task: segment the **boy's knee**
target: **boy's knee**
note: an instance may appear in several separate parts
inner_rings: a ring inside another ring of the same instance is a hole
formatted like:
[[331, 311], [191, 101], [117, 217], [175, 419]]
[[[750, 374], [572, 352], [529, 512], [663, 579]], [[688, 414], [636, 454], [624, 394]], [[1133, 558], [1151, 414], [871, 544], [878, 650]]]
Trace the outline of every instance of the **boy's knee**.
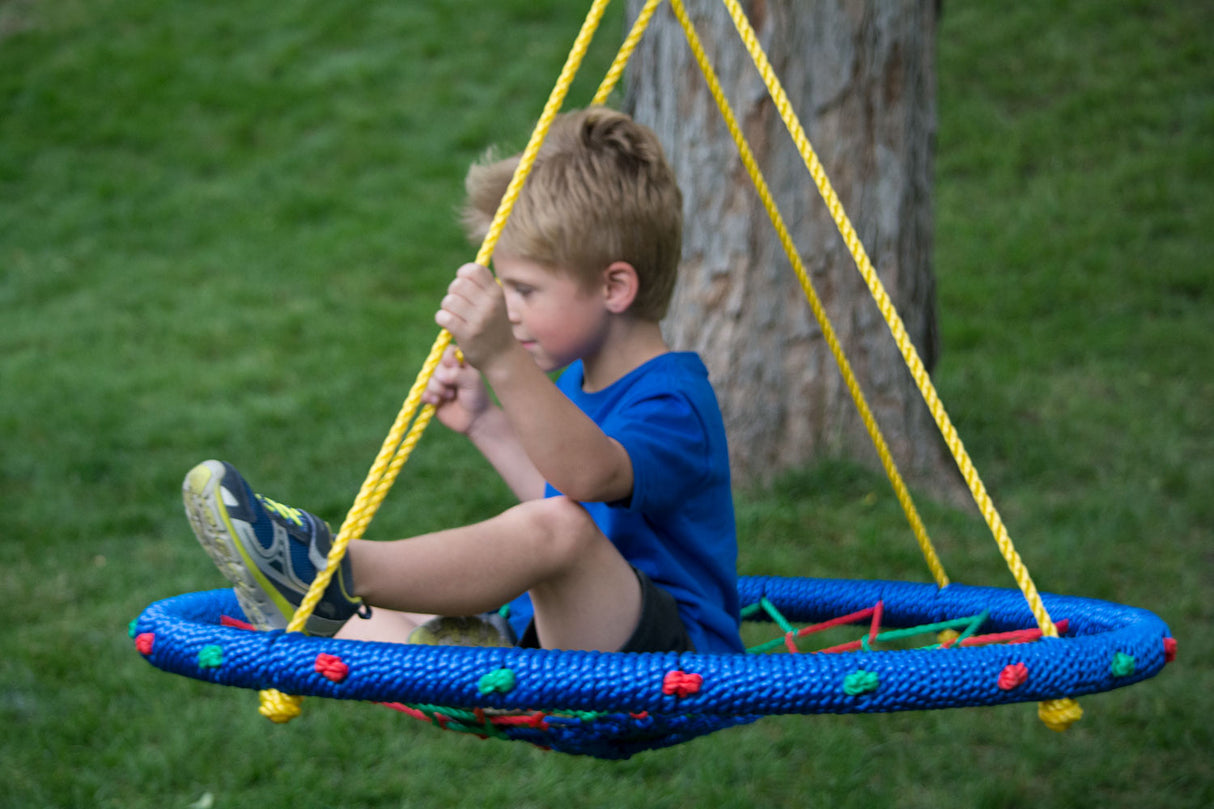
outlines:
[[540, 545], [539, 552], [554, 560], [573, 560], [582, 556], [589, 546], [603, 536], [585, 509], [575, 501], [563, 496], [558, 496], [528, 502], [520, 505], [529, 523], [533, 541]]

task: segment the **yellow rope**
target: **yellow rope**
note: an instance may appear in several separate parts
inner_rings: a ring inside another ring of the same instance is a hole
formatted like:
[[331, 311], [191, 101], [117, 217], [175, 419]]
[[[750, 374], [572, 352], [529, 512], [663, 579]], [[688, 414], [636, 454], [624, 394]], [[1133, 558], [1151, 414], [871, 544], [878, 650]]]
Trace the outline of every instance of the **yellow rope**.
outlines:
[[821, 301], [810, 279], [794, 242], [721, 87], [719, 80], [703, 49], [702, 44], [681, 0], [671, 0], [671, 6], [684, 30], [689, 45], [737, 147], [741, 159], [753, 182], [823, 334], [824, 339], [836, 361], [898, 499], [909, 521], [929, 569], [938, 586], [943, 587], [950, 583], [947, 576], [900, 473]]
[[621, 77], [625, 68], [662, 0], [647, 0], [616, 55], [592, 101], [592, 105], [601, 105], [606, 104], [607, 100]]
[[1044, 634], [1056, 638], [1057, 632], [1023, 564], [1013, 546], [1004, 525], [953, 426], [896, 309], [890, 299], [803, 129], [738, 0], [723, 0], [752, 59], [767, 85], [769, 92], [840, 232], [892, 333], [905, 362], [959, 467], [1013, 575], [1020, 586]]
[[[740, 35], [806, 165], [879, 309], [883, 315], [910, 371], [986, 522], [1006, 563], [1045, 637], [1058, 637], [1058, 632], [1000, 516], [947, 413], [895, 307], [890, 299], [803, 129], [738, 0], [723, 0]], [[1056, 729], [1075, 720], [1082, 711], [1073, 699], [1051, 701], [1049, 708], [1043, 708], [1042, 719]]]
[[[435, 341], [339, 532], [332, 545], [324, 568], [320, 570], [287, 627], [288, 633], [301, 631], [337, 570], [351, 540], [364, 536], [366, 529], [434, 414], [434, 407], [428, 404], [418, 412], [421, 396], [452, 338], [449, 332], [442, 330]], [[475, 259], [477, 264], [488, 265], [498, 240], [546, 135], [561, 107], [610, 0], [595, 0], [578, 34], [492, 222]], [[287, 722], [299, 714], [300, 698], [273, 690], [261, 691], [261, 713], [277, 723]]]

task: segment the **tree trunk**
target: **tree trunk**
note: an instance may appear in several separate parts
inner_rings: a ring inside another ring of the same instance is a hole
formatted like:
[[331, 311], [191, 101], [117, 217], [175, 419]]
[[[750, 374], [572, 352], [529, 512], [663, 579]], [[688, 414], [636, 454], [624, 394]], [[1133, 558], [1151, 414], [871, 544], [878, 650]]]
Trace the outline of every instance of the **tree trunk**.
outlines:
[[[698, 350], [708, 365], [724, 411], [736, 481], [745, 485], [818, 457], [851, 457], [875, 464], [876, 455], [851, 398], [672, 13], [665, 5], [657, 14], [631, 63], [625, 107], [661, 136], [685, 193], [684, 267], [665, 329], [673, 346]], [[935, 119], [935, 3], [925, 2], [753, 0], [745, 4], [749, 18], [864, 246], [928, 368], [936, 357], [931, 190]], [[715, 0], [685, 2], [862, 387], [904, 476], [952, 500], [959, 483], [932, 421], [878, 310], [736, 33], [723, 4]], [[642, 2], [630, 0], [631, 20]]]

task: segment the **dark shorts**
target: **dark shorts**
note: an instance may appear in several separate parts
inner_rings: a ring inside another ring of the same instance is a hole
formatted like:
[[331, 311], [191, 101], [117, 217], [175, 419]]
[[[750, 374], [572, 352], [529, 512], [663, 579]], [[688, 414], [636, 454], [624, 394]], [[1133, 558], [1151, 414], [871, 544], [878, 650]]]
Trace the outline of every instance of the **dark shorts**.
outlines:
[[[694, 647], [679, 613], [675, 599], [668, 592], [654, 584], [646, 574], [634, 568], [641, 587], [642, 609], [638, 624], [631, 635], [619, 652], [677, 652], [694, 651]], [[533, 620], [517, 644], [520, 648], [541, 648]]]

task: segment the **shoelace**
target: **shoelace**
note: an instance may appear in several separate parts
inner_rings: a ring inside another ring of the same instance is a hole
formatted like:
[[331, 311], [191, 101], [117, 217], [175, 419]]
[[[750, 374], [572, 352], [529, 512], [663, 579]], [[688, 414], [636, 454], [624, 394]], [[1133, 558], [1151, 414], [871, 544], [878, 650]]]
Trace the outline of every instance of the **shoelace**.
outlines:
[[275, 513], [284, 519], [292, 523], [301, 528], [305, 526], [302, 516], [303, 512], [300, 509], [282, 504], [262, 495], [258, 494], [257, 498], [264, 508]]

